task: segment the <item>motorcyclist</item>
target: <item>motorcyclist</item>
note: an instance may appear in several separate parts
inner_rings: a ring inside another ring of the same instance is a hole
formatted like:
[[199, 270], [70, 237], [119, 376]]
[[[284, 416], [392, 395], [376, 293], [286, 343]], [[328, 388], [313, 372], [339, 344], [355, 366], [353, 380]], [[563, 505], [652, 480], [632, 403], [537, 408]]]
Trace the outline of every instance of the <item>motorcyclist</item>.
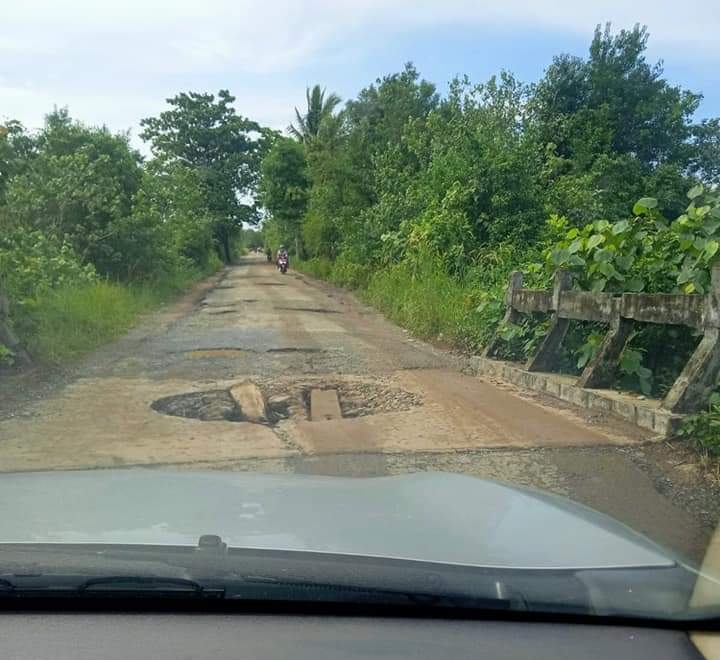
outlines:
[[281, 245], [278, 251], [277, 256], [276, 264], [279, 264], [280, 259], [284, 257], [286, 261], [286, 262], [288, 269], [290, 265], [289, 262], [289, 254], [287, 250], [284, 245]]
[[269, 246], [266, 250], [266, 257], [268, 262], [271, 262], [272, 260], [272, 251], [270, 247]]

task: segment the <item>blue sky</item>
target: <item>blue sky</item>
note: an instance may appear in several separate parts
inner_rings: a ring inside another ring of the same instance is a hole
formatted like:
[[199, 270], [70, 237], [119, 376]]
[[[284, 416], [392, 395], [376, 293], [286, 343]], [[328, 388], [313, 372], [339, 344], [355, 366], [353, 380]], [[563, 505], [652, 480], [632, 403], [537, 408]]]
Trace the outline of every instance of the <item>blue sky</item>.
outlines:
[[4, 8], [0, 32], [0, 118], [18, 118], [31, 128], [39, 126], [45, 113], [55, 105], [68, 105], [73, 116], [88, 123], [105, 123], [114, 130], [130, 129], [135, 135], [140, 118], [162, 111], [165, 98], [181, 90], [210, 91], [228, 87], [237, 98], [238, 111], [262, 123], [281, 129], [292, 119], [293, 105], [302, 105], [305, 86], [318, 82], [348, 99], [380, 75], [400, 70], [406, 61], [413, 61], [420, 72], [442, 90], [455, 74], [468, 74], [473, 81], [482, 81], [505, 67], [526, 82], [537, 80], [556, 53], [586, 54], [595, 24], [610, 20], [616, 28], [647, 24], [651, 33], [649, 60], [664, 59], [667, 79], [706, 96], [698, 114], [703, 117], [720, 115], [720, 89], [717, 83], [720, 60], [720, 3], [715, 0], [633, 0], [613, 0], [590, 4], [574, 1], [501, 0], [492, 4], [476, 0], [308, 0], [267, 0], [263, 2], [236, 0], [126, 0], [117, 3], [94, 0], [27, 0]]

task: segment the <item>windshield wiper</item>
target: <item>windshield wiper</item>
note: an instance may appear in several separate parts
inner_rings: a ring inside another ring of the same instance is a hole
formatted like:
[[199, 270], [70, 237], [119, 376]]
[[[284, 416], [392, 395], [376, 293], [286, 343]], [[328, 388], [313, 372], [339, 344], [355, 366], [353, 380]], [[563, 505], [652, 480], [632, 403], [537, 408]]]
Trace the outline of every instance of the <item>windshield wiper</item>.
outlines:
[[48, 576], [34, 575], [29, 578], [21, 578], [14, 582], [0, 578], [0, 595], [24, 596], [31, 595], [43, 596], [54, 595], [60, 596], [137, 597], [163, 598], [170, 597], [185, 597], [203, 599], [222, 599], [225, 595], [225, 589], [205, 586], [191, 579], [154, 576], [105, 576], [87, 579], [83, 578], [53, 577], [48, 582]]

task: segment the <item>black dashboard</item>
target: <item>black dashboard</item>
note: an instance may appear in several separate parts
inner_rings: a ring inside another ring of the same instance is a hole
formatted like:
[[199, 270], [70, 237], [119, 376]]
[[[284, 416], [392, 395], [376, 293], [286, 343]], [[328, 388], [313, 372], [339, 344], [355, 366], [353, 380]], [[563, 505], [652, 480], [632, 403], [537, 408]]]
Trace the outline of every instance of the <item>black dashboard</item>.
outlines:
[[685, 632], [636, 627], [554, 623], [536, 623], [431, 619], [238, 614], [76, 613], [51, 614], [40, 612], [9, 613], [0, 613], [0, 656], [5, 660], [118, 660], [151, 658], [155, 660], [202, 659], [222, 660], [291, 658], [295, 660], [424, 659], [432, 660], [471, 659], [524, 660], [624, 660], [681, 660], [702, 658]]

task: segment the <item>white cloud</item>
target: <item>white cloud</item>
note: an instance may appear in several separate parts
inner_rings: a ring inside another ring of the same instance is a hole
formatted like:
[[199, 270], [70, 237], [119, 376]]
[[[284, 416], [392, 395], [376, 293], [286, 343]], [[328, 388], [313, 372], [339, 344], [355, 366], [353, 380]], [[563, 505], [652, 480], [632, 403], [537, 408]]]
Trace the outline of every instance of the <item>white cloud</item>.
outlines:
[[547, 31], [588, 36], [595, 24], [610, 20], [618, 27], [647, 22], [655, 49], [671, 48], [673, 58], [704, 65], [720, 58], [720, 4], [715, 0], [611, 0], [601, 3], [564, 0], [333, 0], [252, 0], [29, 0], [5, 3], [0, 24], [0, 115], [16, 116], [33, 126], [53, 104], [69, 104], [72, 112], [87, 121], [105, 121], [114, 128], [128, 127], [161, 107], [163, 99], [177, 90], [200, 86], [210, 89], [227, 86], [233, 89], [272, 78], [272, 85], [259, 85], [255, 96], [243, 95], [243, 112], [278, 128], [287, 122], [298, 92], [282, 79], [349, 50], [379, 48], [383, 40], [419, 29], [453, 26]]

